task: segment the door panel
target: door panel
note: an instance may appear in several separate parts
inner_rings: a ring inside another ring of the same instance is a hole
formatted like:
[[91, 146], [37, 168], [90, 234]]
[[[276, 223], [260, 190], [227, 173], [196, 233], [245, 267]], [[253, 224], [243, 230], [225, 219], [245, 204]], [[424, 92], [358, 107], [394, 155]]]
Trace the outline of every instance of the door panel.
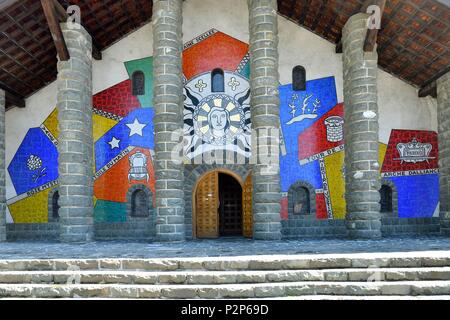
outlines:
[[245, 182], [242, 194], [243, 212], [243, 236], [249, 238], [253, 237], [253, 230], [252, 207], [252, 188], [253, 190], [252, 181], [252, 175], [250, 172]]
[[203, 177], [197, 188], [196, 197], [196, 234], [198, 238], [217, 238], [219, 234], [218, 225], [218, 211], [219, 201], [218, 172], [212, 172]]
[[239, 182], [231, 176], [226, 174], [220, 173], [219, 176], [219, 197], [220, 201], [219, 208], [219, 215], [220, 219], [219, 228], [221, 236], [242, 236], [243, 232], [242, 223], [242, 188]]

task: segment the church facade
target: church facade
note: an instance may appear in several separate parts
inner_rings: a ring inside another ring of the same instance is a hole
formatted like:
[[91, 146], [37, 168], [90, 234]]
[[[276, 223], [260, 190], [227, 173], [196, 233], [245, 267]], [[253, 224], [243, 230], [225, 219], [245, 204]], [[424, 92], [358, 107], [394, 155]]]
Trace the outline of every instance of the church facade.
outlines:
[[378, 238], [392, 235], [449, 234], [450, 223], [449, 148], [448, 136], [450, 76], [444, 73], [437, 82], [437, 98], [418, 98], [416, 88], [379, 68], [377, 50], [366, 52], [363, 47], [368, 29], [369, 13], [357, 13], [347, 21], [342, 32], [342, 54], [336, 53], [334, 45], [279, 15], [275, 0], [226, 1], [222, 3], [212, 0], [154, 0], [152, 21], [105, 50], [103, 61], [91, 61], [92, 39], [85, 29], [60, 24], [72, 59], [58, 62], [58, 80], [28, 98], [26, 109], [14, 109], [6, 112], [6, 154], [6, 196], [0, 236], [3, 240], [32, 239], [77, 242], [113, 239], [167, 241], [236, 237], [270, 240], [316, 237]]

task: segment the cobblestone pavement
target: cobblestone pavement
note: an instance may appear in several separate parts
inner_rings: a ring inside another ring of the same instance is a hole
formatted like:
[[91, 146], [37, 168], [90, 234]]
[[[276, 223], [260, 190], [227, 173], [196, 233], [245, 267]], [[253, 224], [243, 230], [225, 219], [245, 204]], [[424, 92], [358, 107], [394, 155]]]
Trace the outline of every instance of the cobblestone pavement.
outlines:
[[400, 252], [446, 250], [450, 250], [450, 237], [402, 237], [400, 238], [385, 238], [378, 240], [354, 240], [332, 239], [306, 240], [258, 241], [239, 238], [228, 238], [213, 240], [203, 240], [189, 241], [182, 243], [146, 243], [119, 241], [97, 242], [85, 244], [74, 244], [31, 242], [9, 242], [0, 244], [0, 259], [6, 259], [83, 258], [158, 258], [191, 257], [256, 255], [285, 254], [307, 254], [381, 252]]

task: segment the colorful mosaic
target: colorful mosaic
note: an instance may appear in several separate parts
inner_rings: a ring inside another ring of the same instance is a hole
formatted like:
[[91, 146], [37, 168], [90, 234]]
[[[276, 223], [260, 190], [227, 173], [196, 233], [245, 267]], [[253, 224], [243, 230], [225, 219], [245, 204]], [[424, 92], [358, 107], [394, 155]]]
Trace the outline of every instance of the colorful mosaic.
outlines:
[[[138, 184], [146, 186], [155, 194], [155, 185], [153, 159], [154, 138], [152, 98], [153, 94], [153, 57], [124, 62], [124, 67], [130, 77], [93, 96], [93, 131], [95, 159], [94, 193], [95, 197], [94, 219], [98, 222], [126, 222], [126, 209], [127, 193], [131, 186]], [[225, 34], [213, 29], [186, 43], [183, 55], [183, 70], [186, 83], [186, 97], [190, 99], [185, 108], [185, 130], [198, 133], [190, 137], [195, 150], [198, 146], [223, 149], [237, 146], [238, 152], [246, 157], [250, 156], [249, 70], [248, 45]], [[57, 110], [55, 109], [42, 124], [40, 128], [31, 129], [18, 150], [8, 169], [18, 196], [8, 200], [8, 208], [14, 221], [26, 223], [46, 222], [48, 218], [48, 196], [51, 189], [57, 187], [57, 143], [58, 131]], [[225, 91], [218, 94], [212, 93], [210, 75], [214, 68], [220, 68], [224, 70]], [[144, 95], [134, 96], [132, 90], [132, 80], [134, 72], [143, 72], [145, 81]], [[196, 156], [195, 152], [187, 152], [188, 157]], [[196, 105], [191, 112], [190, 106]]]
[[[124, 62], [124, 66], [129, 78], [93, 96], [93, 129], [95, 160], [94, 192], [95, 200], [94, 218], [96, 222], [124, 222], [127, 218], [127, 193], [134, 184], [146, 185], [155, 195], [154, 158], [154, 138], [152, 98], [153, 94], [153, 57]], [[185, 98], [184, 105], [185, 161], [189, 162], [211, 150], [227, 150], [247, 159], [251, 156], [251, 133], [249, 69], [248, 45], [221, 32], [212, 29], [185, 44], [183, 54], [184, 92]], [[308, 81], [306, 91], [293, 91], [291, 84], [280, 86], [280, 118], [282, 133], [280, 164], [282, 197], [281, 204], [281, 215], [284, 220], [288, 218], [288, 204], [287, 193], [293, 184], [300, 181], [306, 182], [314, 188], [316, 201], [316, 215], [318, 219], [344, 219], [346, 214], [344, 164], [343, 103], [338, 103], [334, 76]], [[388, 145], [380, 143], [380, 169], [383, 179], [392, 182], [398, 196], [398, 217], [430, 217], [436, 212], [439, 199], [438, 153], [436, 132], [408, 130], [393, 130]], [[7, 201], [9, 212], [15, 223], [44, 223], [48, 221], [48, 199], [50, 191], [57, 186], [58, 171], [57, 166], [58, 122], [55, 108], [39, 128], [30, 129], [7, 168], [17, 195]], [[144, 75], [144, 95], [134, 96], [132, 90], [132, 78], [136, 71]], [[223, 89], [216, 92], [211, 72], [221, 68], [219, 80]]]
[[99, 110], [104, 111], [112, 115], [121, 116], [126, 116], [130, 112], [141, 107], [140, 103], [137, 97], [132, 95], [131, 88], [131, 80], [126, 80], [105, 90], [93, 96], [93, 107]]
[[438, 205], [439, 199], [438, 146], [437, 132], [413, 130], [392, 130], [389, 142], [387, 146], [382, 169], [382, 177], [393, 182], [398, 192], [398, 211], [399, 217], [430, 217], [435, 213]]
[[[280, 86], [281, 101], [280, 116], [283, 133], [285, 153], [281, 157], [281, 184], [283, 195], [281, 206], [283, 219], [288, 219], [288, 206], [287, 193], [292, 185], [298, 181], [307, 182], [316, 188], [316, 214], [318, 219], [344, 219], [346, 214], [344, 162], [344, 131], [343, 104], [336, 104], [334, 78], [325, 78], [307, 82], [307, 91], [293, 93], [291, 85]], [[428, 131], [404, 130], [392, 130], [389, 145], [379, 143], [379, 157], [380, 169], [383, 179], [392, 181], [398, 194], [398, 217], [431, 217], [436, 212], [439, 199], [438, 157], [437, 133]]]
[[[183, 69], [186, 81], [184, 89], [185, 96], [184, 109], [184, 131], [185, 142], [184, 153], [188, 164], [190, 160], [196, 163], [195, 158], [200, 156], [200, 161], [202, 155], [218, 151], [234, 153], [244, 158], [250, 158], [251, 154], [250, 86], [248, 79], [245, 75], [248, 62], [248, 45], [213, 29], [186, 44], [183, 55]], [[220, 69], [218, 83], [213, 81], [212, 71]], [[214, 88], [215, 83], [219, 85], [220, 89]]]

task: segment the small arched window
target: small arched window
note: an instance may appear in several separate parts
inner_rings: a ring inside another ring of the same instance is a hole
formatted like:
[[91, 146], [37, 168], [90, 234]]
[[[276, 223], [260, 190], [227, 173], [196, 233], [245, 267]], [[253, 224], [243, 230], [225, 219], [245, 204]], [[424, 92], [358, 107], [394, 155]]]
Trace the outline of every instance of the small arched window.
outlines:
[[293, 90], [296, 91], [305, 91], [306, 89], [306, 71], [304, 67], [299, 65], [299, 66], [294, 67], [292, 73], [292, 80]]
[[225, 90], [224, 76], [224, 72], [222, 69], [216, 68], [218, 69], [214, 69], [211, 74], [211, 84], [212, 92], [224, 92]]
[[145, 95], [145, 76], [143, 72], [141, 71], [135, 71], [132, 75], [132, 94], [135, 96], [141, 95]]
[[292, 198], [293, 212], [296, 215], [309, 215], [311, 212], [310, 194], [309, 190], [305, 187], [301, 186], [296, 186], [293, 190]]
[[137, 190], [132, 193], [131, 200], [131, 216], [136, 217], [148, 217], [149, 215], [149, 200], [146, 193], [142, 190]]
[[382, 213], [392, 213], [393, 211], [393, 191], [391, 187], [387, 185], [382, 185], [381, 189], [380, 190], [380, 206], [381, 204], [380, 211]]
[[56, 220], [59, 219], [59, 207], [60, 209], [59, 202], [59, 192], [57, 191], [53, 193], [52, 200], [52, 218]]

